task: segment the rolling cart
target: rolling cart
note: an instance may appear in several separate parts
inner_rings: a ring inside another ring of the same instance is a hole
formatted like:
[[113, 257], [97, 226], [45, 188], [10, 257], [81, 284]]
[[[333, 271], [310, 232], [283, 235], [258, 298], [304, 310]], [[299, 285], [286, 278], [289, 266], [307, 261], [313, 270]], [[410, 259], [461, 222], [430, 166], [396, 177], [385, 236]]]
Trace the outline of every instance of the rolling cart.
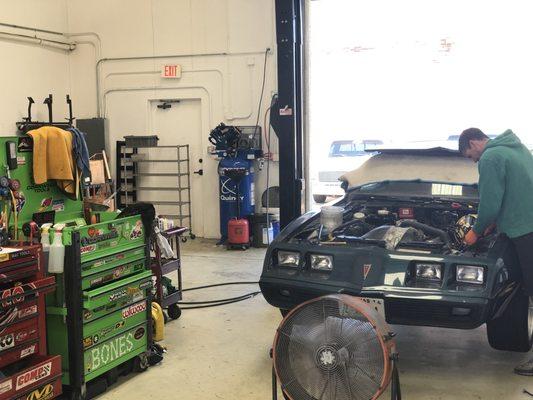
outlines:
[[[160, 248], [155, 240], [152, 241], [152, 248], [154, 255], [152, 259], [151, 266], [152, 272], [155, 277], [155, 284], [154, 288], [155, 294], [154, 300], [164, 309], [167, 309], [168, 316], [172, 319], [178, 319], [182, 313], [177, 303], [182, 299], [182, 283], [181, 268], [180, 245], [180, 237], [190, 229], [184, 227], [176, 227], [160, 232], [168, 240], [176, 258], [168, 259], [162, 257]], [[177, 287], [173, 286], [170, 279], [164, 275], [177, 271]]]

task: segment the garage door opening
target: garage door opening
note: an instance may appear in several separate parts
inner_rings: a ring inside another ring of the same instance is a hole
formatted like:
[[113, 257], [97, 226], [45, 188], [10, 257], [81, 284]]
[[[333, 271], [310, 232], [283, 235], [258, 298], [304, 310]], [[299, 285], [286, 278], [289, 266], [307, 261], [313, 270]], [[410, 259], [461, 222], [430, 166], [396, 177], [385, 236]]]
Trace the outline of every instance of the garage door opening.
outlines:
[[461, 130], [477, 126], [489, 135], [497, 135], [511, 128], [529, 147], [533, 149], [533, 119], [529, 115], [533, 93], [533, 58], [529, 56], [528, 43], [533, 34], [533, 26], [528, 23], [528, 3], [524, 1], [503, 2], [451, 1], [424, 2], [416, 0], [367, 2], [350, 0], [307, 0], [306, 36], [308, 40], [307, 57], [308, 72], [307, 105], [309, 144], [308, 164], [311, 208], [315, 208], [343, 193], [337, 178], [342, 172], [354, 169], [369, 157], [368, 150], [379, 147], [429, 147], [442, 146], [457, 149], [457, 140]]

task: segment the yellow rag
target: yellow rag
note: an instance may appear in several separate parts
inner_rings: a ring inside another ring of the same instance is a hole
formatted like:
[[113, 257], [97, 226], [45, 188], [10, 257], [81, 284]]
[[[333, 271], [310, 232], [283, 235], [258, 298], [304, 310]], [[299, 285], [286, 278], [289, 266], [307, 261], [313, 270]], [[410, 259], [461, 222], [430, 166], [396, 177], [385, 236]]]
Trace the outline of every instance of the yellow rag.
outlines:
[[33, 141], [33, 175], [35, 184], [42, 184], [52, 179], [56, 180], [59, 188], [67, 193], [77, 193], [76, 186], [76, 175], [75, 165], [72, 153], [72, 133], [59, 128], [51, 126], [46, 126], [35, 130], [29, 131], [28, 135], [32, 137]]

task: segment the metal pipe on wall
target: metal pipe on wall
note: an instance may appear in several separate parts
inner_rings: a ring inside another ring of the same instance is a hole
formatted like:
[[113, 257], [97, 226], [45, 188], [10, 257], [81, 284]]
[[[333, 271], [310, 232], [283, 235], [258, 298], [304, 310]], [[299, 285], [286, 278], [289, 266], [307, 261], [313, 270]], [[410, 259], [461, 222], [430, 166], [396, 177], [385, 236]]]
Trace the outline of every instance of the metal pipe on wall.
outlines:
[[103, 58], [97, 61], [96, 66], [96, 87], [97, 109], [97, 116], [102, 118], [101, 112], [100, 89], [100, 65], [106, 62], [125, 61], [132, 61], [147, 60], [176, 58], [199, 57], [224, 56], [254, 55], [265, 53], [263, 51], [252, 51], [248, 52], [243, 52], [229, 53], [225, 52], [213, 53], [200, 53], [184, 54], [164, 55], [142, 56], [123, 57]]
[[2, 26], [19, 29], [26, 30], [30, 30], [30, 31], [46, 33], [54, 35], [65, 36], [64, 34], [60, 32], [31, 27], [18, 25], [14, 24], [4, 23], [0, 22], [0, 26]]
[[44, 47], [48, 47], [60, 50], [69, 51], [73, 51], [76, 47], [75, 43], [64, 42], [53, 40], [41, 38], [36, 36], [32, 36], [2, 31], [0, 31], [0, 37], [4, 37], [6, 39], [11, 40], [31, 42], [34, 44], [40, 45]]
[[[226, 101], [225, 95], [224, 73], [219, 69], [197, 69], [193, 70], [182, 70], [182, 74], [205, 73], [216, 73], [220, 79], [222, 102], [224, 105]], [[249, 110], [246, 114], [237, 116], [233, 115], [224, 115], [225, 120], [248, 119], [252, 116], [253, 112], [252, 75], [250, 70], [250, 101]], [[106, 74], [104, 78], [104, 83], [107, 78], [113, 76], [141, 75], [153, 75], [162, 73], [159, 70], [155, 71], [135, 71], [117, 72], [113, 72]], [[105, 105], [104, 107], [104, 116], [105, 114]]]

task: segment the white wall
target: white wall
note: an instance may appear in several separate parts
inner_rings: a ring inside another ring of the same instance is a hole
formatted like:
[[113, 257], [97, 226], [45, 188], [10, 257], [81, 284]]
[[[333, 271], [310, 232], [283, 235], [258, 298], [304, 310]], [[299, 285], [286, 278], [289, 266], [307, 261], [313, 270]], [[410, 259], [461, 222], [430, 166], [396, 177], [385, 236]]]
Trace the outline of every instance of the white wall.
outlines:
[[[164, 143], [176, 143], [173, 137], [161, 137], [160, 133], [152, 131], [149, 104], [151, 100], [164, 98], [183, 99], [199, 99], [201, 103], [201, 141], [204, 175], [202, 179], [204, 204], [204, 237], [218, 237], [218, 191], [217, 162], [207, 155], [208, 133], [220, 122], [236, 125], [255, 125], [262, 80], [264, 53], [266, 48], [272, 49], [267, 58], [267, 75], [259, 124], [263, 125], [264, 113], [276, 88], [275, 17], [273, 0], [135, 0], [95, 1], [71, 0], [67, 3], [69, 32], [96, 32], [101, 39], [99, 44], [93, 36], [76, 37], [77, 40], [93, 41], [97, 45], [80, 44], [70, 57], [73, 80], [72, 94], [76, 102], [76, 116], [81, 117], [94, 117], [97, 113], [95, 58], [176, 55], [167, 59], [155, 59], [102, 62], [100, 66], [100, 94], [101, 114], [110, 120], [108, 141], [113, 156], [116, 141], [129, 134], [144, 135], [158, 133]], [[184, 73], [180, 80], [162, 80], [158, 72], [163, 63], [176, 63], [182, 65]], [[265, 188], [265, 172], [259, 172], [255, 191], [257, 199]], [[277, 162], [271, 169], [271, 186], [278, 181]], [[205, 55], [224, 52], [226, 55]], [[275, 139], [272, 147], [277, 148]]]
[[[54, 117], [62, 119], [68, 114], [64, 96], [70, 92], [69, 61], [67, 52], [60, 50], [55, 50], [31, 43], [7, 39], [0, 36], [0, 51], [1, 57], [0, 72], [0, 136], [10, 136], [16, 133], [15, 122], [27, 115], [27, 96], [33, 97], [36, 103], [33, 108], [33, 118], [39, 120], [48, 119], [47, 107], [41, 102], [50, 92], [54, 97]], [[65, 32], [67, 28], [66, 0], [0, 0], [0, 22], [18, 25], [30, 26], [53, 31]], [[34, 32], [0, 26], [0, 32], [8, 32], [33, 36]], [[68, 40], [64, 37], [38, 33], [40, 37], [61, 41]]]
[[[127, 134], [154, 134], [149, 109], [149, 102], [159, 98], [196, 99], [201, 102], [201, 128], [197, 133], [201, 138], [204, 175], [202, 179], [206, 237], [219, 237], [216, 162], [207, 155], [208, 133], [220, 122], [237, 125], [255, 125], [263, 71], [264, 50], [268, 47], [266, 82], [259, 124], [263, 125], [264, 113], [277, 86], [276, 78], [275, 17], [273, 0], [46, 0], [0, 0], [0, 22], [68, 33], [77, 46], [72, 53], [0, 38], [0, 53], [2, 57], [0, 84], [3, 90], [0, 96], [0, 134], [6, 136], [15, 134], [15, 122], [26, 116], [28, 95], [37, 101], [33, 108], [33, 119], [46, 120], [48, 116], [43, 100], [51, 92], [54, 96], [54, 119], [59, 120], [67, 116], [65, 94], [70, 93], [73, 100], [75, 117], [82, 118], [97, 116], [96, 61], [102, 58], [165, 55], [198, 55], [164, 59], [120, 62], [100, 62], [100, 100], [102, 115], [109, 119], [110, 128], [108, 142], [112, 145], [110, 155], [114, 158], [114, 142]], [[184, 72], [181, 80], [163, 81], [156, 72], [164, 62], [181, 64]], [[266, 185], [265, 171], [257, 173], [256, 188], [257, 203]], [[34, 32], [0, 26], [0, 31], [33, 35]], [[272, 163], [270, 185], [278, 183], [277, 163]], [[70, 38], [38, 33], [43, 38], [66, 41]], [[164, 142], [175, 143], [174, 137], [161, 137]], [[277, 149], [277, 142], [272, 134], [273, 149]], [[204, 55], [223, 52], [224, 55]]]

